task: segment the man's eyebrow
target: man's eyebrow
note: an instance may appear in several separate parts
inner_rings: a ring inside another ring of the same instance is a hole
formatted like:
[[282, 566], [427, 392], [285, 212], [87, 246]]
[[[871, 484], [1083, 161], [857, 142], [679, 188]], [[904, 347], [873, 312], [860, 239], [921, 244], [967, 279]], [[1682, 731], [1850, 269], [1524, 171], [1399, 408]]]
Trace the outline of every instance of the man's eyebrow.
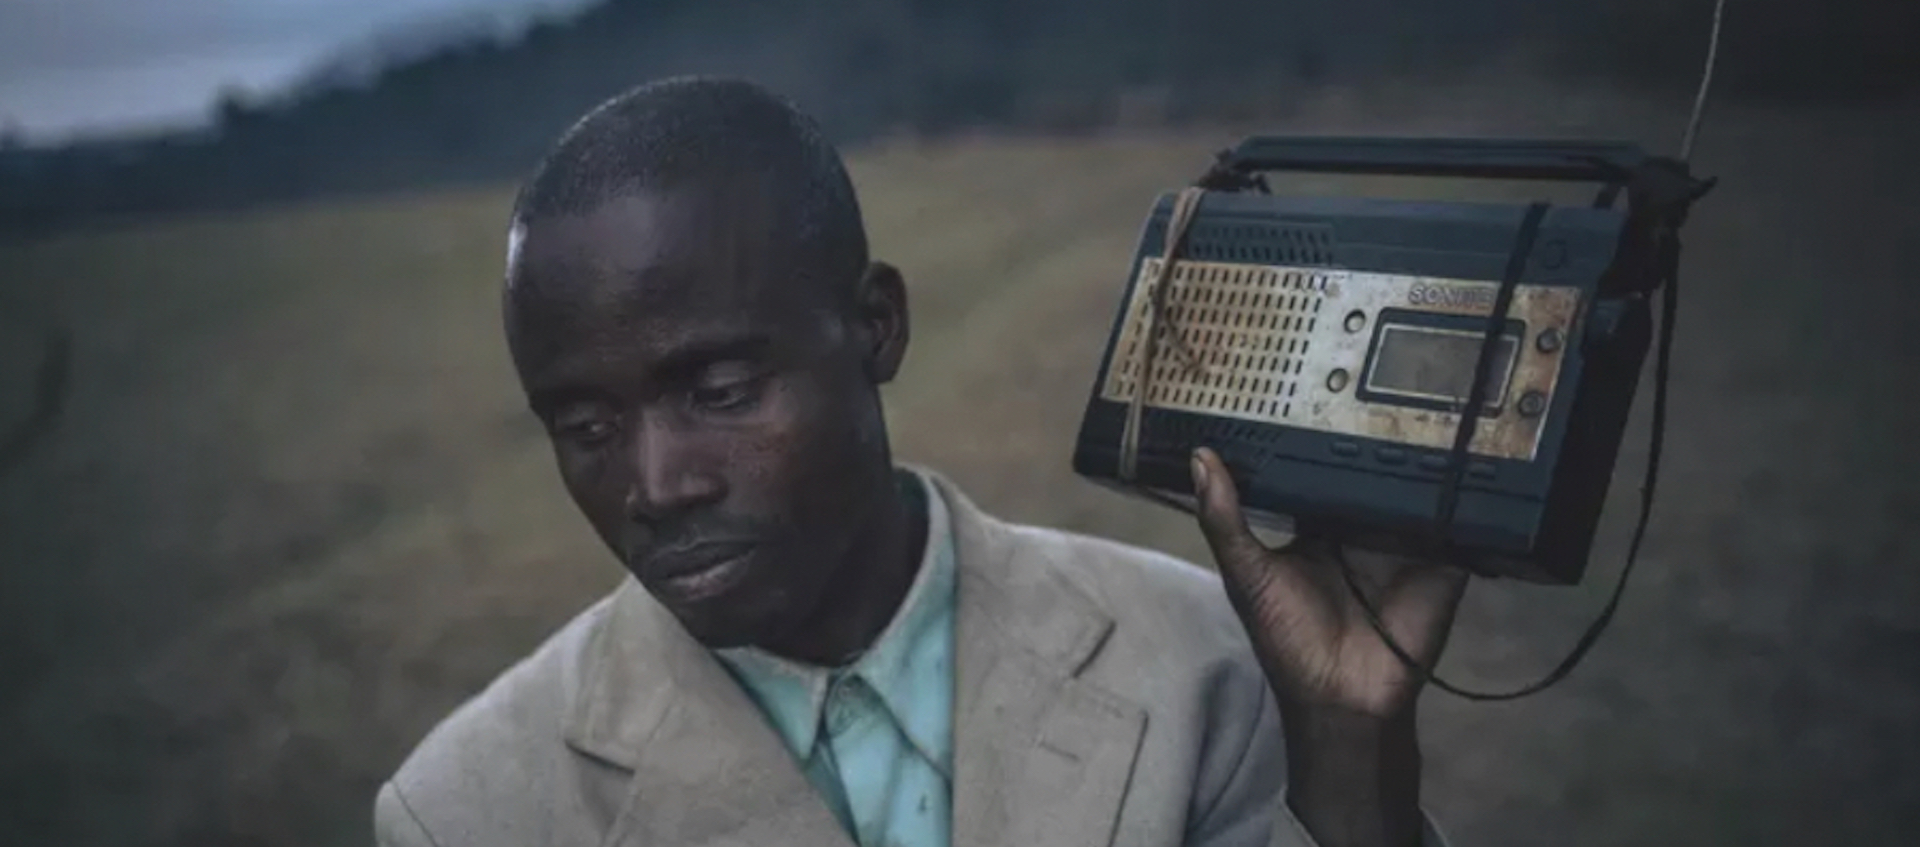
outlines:
[[531, 388], [528, 392], [528, 408], [538, 415], [544, 416], [555, 412], [563, 407], [578, 403], [604, 402], [606, 397], [605, 393], [577, 384], [565, 384]]
[[[636, 375], [638, 381], [654, 385], [685, 380], [718, 361], [763, 360], [773, 351], [773, 339], [765, 333], [752, 331], [725, 331], [692, 338], [665, 351], [649, 365], [646, 373]], [[577, 402], [610, 402], [609, 390], [588, 381], [568, 377], [547, 384], [528, 386], [528, 406], [537, 413], [544, 413]]]
[[763, 359], [772, 352], [772, 338], [761, 332], [739, 331], [716, 334], [701, 338], [695, 338], [671, 348], [659, 357], [654, 367], [655, 372], [664, 378], [682, 378], [716, 362], [726, 361]]

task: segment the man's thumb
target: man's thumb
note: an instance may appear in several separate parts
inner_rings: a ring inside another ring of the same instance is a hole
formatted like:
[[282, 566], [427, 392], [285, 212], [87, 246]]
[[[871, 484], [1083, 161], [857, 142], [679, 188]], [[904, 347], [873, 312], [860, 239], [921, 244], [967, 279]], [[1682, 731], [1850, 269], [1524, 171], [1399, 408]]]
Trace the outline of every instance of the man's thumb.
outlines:
[[1191, 462], [1201, 530], [1220, 568], [1231, 578], [1239, 580], [1252, 575], [1251, 571], [1259, 567], [1259, 558], [1264, 549], [1250, 531], [1240, 507], [1236, 487], [1220, 457], [1209, 448], [1200, 448], [1194, 452]]

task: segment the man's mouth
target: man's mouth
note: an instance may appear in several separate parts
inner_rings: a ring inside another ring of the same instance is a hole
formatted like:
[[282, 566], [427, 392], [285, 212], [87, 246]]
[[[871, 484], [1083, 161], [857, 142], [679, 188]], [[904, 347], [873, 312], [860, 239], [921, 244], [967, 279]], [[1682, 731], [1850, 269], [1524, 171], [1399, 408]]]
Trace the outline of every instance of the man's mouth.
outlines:
[[677, 600], [697, 600], [712, 596], [730, 588], [747, 572], [747, 566], [754, 549], [749, 543], [715, 543], [701, 544], [655, 554], [644, 563], [642, 571], [656, 588], [670, 594]]

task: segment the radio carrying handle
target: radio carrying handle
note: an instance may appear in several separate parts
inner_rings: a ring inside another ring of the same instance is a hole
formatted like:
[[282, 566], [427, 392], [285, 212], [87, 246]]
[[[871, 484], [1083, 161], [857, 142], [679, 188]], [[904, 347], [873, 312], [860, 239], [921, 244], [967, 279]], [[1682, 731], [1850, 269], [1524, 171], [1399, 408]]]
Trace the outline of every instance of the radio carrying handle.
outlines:
[[1624, 142], [1472, 138], [1295, 136], [1253, 136], [1220, 153], [1209, 176], [1251, 178], [1262, 172], [1284, 171], [1428, 177], [1454, 177], [1619, 184], [1627, 181], [1648, 157], [1640, 145]]
[[[1638, 145], [1626, 142], [1479, 138], [1289, 136], [1253, 136], [1217, 154], [1215, 163], [1193, 185], [1206, 190], [1270, 192], [1264, 172], [1297, 172], [1597, 183], [1602, 187], [1592, 203], [1595, 208], [1612, 208], [1622, 193], [1627, 194], [1626, 266], [1642, 271], [1657, 262], [1659, 253], [1682, 225], [1692, 204], [1712, 189], [1716, 180], [1695, 178], [1685, 160], [1649, 155]], [[1662, 276], [1643, 272], [1603, 280], [1604, 294], [1650, 293], [1645, 283], [1659, 284]]]

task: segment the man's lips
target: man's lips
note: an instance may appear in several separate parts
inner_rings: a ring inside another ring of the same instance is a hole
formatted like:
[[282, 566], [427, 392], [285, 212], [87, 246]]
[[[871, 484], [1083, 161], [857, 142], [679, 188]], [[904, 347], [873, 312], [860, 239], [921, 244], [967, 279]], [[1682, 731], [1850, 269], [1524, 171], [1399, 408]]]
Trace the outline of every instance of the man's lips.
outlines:
[[754, 548], [752, 544], [741, 542], [709, 542], [657, 552], [645, 559], [638, 570], [651, 582], [678, 586], [695, 582], [703, 582], [720, 575], [720, 571], [733, 571], [752, 553]]
[[705, 601], [725, 594], [741, 582], [749, 573], [750, 554], [743, 554], [710, 565], [702, 569], [668, 578], [657, 584], [665, 599], [680, 604]]

